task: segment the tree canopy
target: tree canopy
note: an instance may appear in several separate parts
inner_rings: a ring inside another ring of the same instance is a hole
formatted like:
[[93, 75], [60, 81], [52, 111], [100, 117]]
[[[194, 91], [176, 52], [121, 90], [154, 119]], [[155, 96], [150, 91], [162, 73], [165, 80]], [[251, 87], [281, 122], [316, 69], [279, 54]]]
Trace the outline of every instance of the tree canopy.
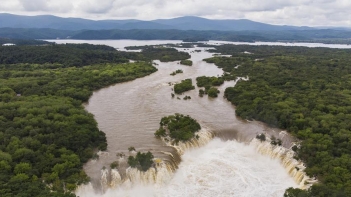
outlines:
[[155, 136], [160, 137], [164, 137], [168, 136], [176, 142], [183, 141], [187, 141], [195, 137], [195, 133], [199, 131], [201, 128], [200, 124], [194, 119], [189, 116], [187, 116], [180, 114], [177, 113], [174, 115], [167, 116], [162, 118], [160, 122], [160, 128], [155, 132]]
[[[302, 140], [301, 146], [297, 151], [297, 156], [307, 164], [306, 172], [309, 176], [316, 177], [319, 182], [308, 191], [308, 196], [351, 196], [351, 90], [351, 67], [350, 54], [351, 50], [320, 48], [267, 46], [242, 46], [225, 45], [216, 47], [213, 51], [233, 56], [231, 57], [216, 57], [205, 60], [216, 64], [226, 72], [228, 78], [244, 77], [249, 76], [249, 81], [239, 81], [235, 87], [225, 89], [225, 97], [236, 106], [236, 114], [242, 118], [259, 120], [279, 128], [286, 129], [293, 135]], [[306, 193], [290, 189], [285, 196], [291, 196], [299, 193], [305, 197]]]
[[[97, 128], [97, 124], [92, 115], [83, 108], [82, 103], [88, 100], [93, 91], [115, 83], [123, 82], [148, 75], [158, 70], [148, 62], [124, 63], [127, 59], [110, 47], [87, 45], [83, 45], [0, 47], [0, 166], [0, 196], [75, 196], [71, 192], [75, 190], [76, 185], [90, 181], [82, 168], [83, 164], [91, 158], [96, 150], [105, 150], [107, 146], [105, 134]], [[13, 58], [11, 64], [6, 62], [5, 58]], [[105, 58], [106, 55], [115, 53], [111, 58]], [[90, 60], [82, 60], [89, 55]]]

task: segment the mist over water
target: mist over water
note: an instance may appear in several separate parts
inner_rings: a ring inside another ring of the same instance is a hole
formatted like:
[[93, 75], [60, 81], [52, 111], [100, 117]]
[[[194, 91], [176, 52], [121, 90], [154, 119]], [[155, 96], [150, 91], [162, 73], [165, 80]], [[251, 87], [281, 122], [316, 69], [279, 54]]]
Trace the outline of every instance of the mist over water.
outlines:
[[298, 186], [281, 165], [278, 159], [271, 159], [258, 153], [253, 146], [231, 140], [227, 141], [223, 141], [218, 138], [216, 138], [203, 147], [187, 151], [182, 157], [182, 161], [178, 169], [169, 183], [159, 185], [145, 186], [137, 186], [129, 188], [119, 188], [114, 190], [110, 189], [103, 195], [99, 195], [89, 192], [85, 193], [81, 193], [81, 196], [89, 197], [100, 196], [106, 197], [125, 196], [155, 196], [159, 197], [164, 196], [180, 197], [191, 196], [223, 196], [252, 197], [252, 196], [261, 197], [274, 196], [279, 197], [283, 196], [285, 189], [289, 187], [296, 187]]

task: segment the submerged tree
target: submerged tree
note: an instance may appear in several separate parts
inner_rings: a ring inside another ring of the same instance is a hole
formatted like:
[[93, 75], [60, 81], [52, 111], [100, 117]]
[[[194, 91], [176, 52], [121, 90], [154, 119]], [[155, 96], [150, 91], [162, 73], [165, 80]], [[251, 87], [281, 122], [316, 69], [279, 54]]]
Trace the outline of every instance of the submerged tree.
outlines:
[[145, 153], [138, 152], [135, 157], [131, 156], [128, 157], [128, 164], [133, 168], [137, 168], [140, 170], [145, 172], [146, 171], [150, 168], [152, 167], [153, 163], [153, 159], [154, 157], [152, 153], [148, 151], [149, 152]]

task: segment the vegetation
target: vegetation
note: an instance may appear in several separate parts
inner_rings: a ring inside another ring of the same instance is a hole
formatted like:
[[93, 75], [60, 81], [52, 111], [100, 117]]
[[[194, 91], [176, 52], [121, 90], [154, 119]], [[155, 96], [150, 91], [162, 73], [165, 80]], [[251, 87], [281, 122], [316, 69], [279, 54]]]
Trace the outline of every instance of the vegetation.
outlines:
[[79, 67], [87, 65], [103, 63], [124, 63], [129, 62], [128, 58], [126, 53], [122, 53], [118, 52], [112, 47], [101, 45], [77, 44], [67, 44], [65, 45], [55, 45], [39, 46], [16, 46], [0, 47], [0, 64], [16, 64], [20, 63], [41, 64], [62, 64], [63, 67], [69, 67], [74, 66]]
[[175, 71], [170, 74], [171, 76], [175, 76], [176, 74], [183, 73], [183, 70], [179, 69]]
[[266, 31], [196, 31], [192, 30], [188, 31], [178, 30], [170, 30], [166, 29], [162, 30], [158, 29], [144, 29], [122, 30], [118, 29], [108, 30], [89, 30], [71, 31], [54, 29], [32, 28], [0, 28], [0, 37], [23, 39], [51, 39], [62, 38], [64, 39], [68, 37], [72, 39], [88, 40], [111, 39], [157, 40], [180, 40], [193, 42], [213, 40], [232, 41], [246, 42], [265, 41], [283, 41], [294, 42], [298, 41], [302, 42], [316, 42], [344, 44], [350, 43], [350, 30], [321, 29], [301, 30], [296, 30]]
[[166, 137], [168, 136], [177, 143], [180, 141], [187, 141], [195, 137], [196, 132], [198, 132], [201, 128], [200, 124], [194, 119], [189, 116], [181, 115], [183, 114], [177, 114], [161, 118], [160, 127], [155, 133], [155, 137]]
[[182, 99], [185, 100], [190, 100], [192, 98], [190, 96], [186, 96]]
[[211, 87], [207, 92], [208, 96], [214, 98], [218, 97], [218, 93], [220, 93], [220, 92], [217, 88]]
[[263, 134], [259, 134], [255, 137], [261, 141], [261, 142], [266, 141], [266, 136]]
[[135, 57], [131, 57], [131, 59], [147, 61], [156, 60], [156, 59], [161, 61], [162, 62], [167, 62], [180, 60], [184, 60], [190, 58], [189, 54], [185, 52], [180, 52], [173, 48], [169, 48], [161, 46], [139, 46], [137, 47], [126, 47], [126, 49], [142, 49], [142, 53], [133, 53], [137, 55]]
[[202, 97], [204, 97], [202, 96], [206, 93], [205, 92], [203, 89], [199, 89], [199, 96]]
[[182, 80], [181, 83], [177, 84], [174, 85], [174, 92], [177, 94], [182, 94], [184, 92], [195, 89], [195, 88], [192, 84], [192, 80], [190, 79], [184, 79], [186, 80]]
[[137, 152], [137, 153], [135, 157], [131, 156], [128, 157], [128, 164], [133, 168], [137, 168], [140, 170], [145, 172], [146, 171], [151, 167], [152, 167], [153, 163], [153, 159], [154, 157], [151, 152], [147, 151], [149, 152], [145, 153]]
[[[219, 86], [223, 84], [224, 82], [224, 78], [222, 77], [211, 77], [201, 76], [196, 78], [198, 88], [199, 87], [205, 87], [205, 90], [201, 89], [199, 91], [199, 96], [202, 97], [203, 97], [204, 94], [208, 94], [208, 96], [214, 98], [218, 97], [219, 90], [216, 88], [211, 86]], [[209, 61], [208, 59], [207, 61]]]
[[[235, 78], [241, 76], [249, 76], [249, 81], [239, 81], [235, 87], [226, 88], [225, 97], [235, 105], [237, 115], [245, 119], [253, 119], [262, 121], [274, 126], [286, 129], [292, 134], [302, 140], [301, 147], [296, 149], [298, 157], [303, 160], [307, 167], [306, 172], [309, 176], [318, 178], [319, 182], [306, 192], [296, 189], [288, 189], [285, 196], [343, 196], [351, 196], [351, 142], [351, 76], [351, 63], [349, 54], [351, 50], [339, 49], [295, 47], [263, 46], [218, 46], [216, 51], [233, 57], [215, 57], [205, 61], [214, 63], [228, 73], [227, 77]], [[254, 54], [248, 55], [241, 52], [248, 51]], [[255, 61], [258, 57], [261, 61]]]
[[37, 45], [52, 44], [52, 43], [46, 41], [36, 40], [29, 40], [17, 39], [1, 38], [0, 36], [0, 46], [4, 44], [11, 43], [19, 46], [24, 45]]
[[[120, 58], [103, 60], [102, 54], [109, 53], [109, 47], [84, 45], [67, 45], [63, 46], [50, 46], [45, 49], [41, 46], [37, 48], [25, 46], [21, 47], [0, 47], [1, 62], [5, 63], [3, 58], [17, 57], [11, 61], [19, 64], [0, 64], [0, 196], [75, 196], [69, 192], [74, 190], [77, 184], [85, 183], [89, 180], [82, 168], [83, 164], [93, 157], [94, 153], [97, 149], [105, 150], [107, 146], [104, 132], [98, 130], [97, 125], [92, 115], [84, 110], [82, 103], [88, 100], [92, 91], [115, 83], [127, 81], [153, 73], [157, 70], [151, 64], [142, 62], [131, 64], [117, 64], [113, 62], [124, 62], [125, 58]], [[73, 58], [86, 63], [99, 63], [101, 64], [70, 66]], [[46, 63], [38, 53], [42, 55], [44, 60], [46, 56], [57, 57], [56, 62]], [[62, 53], [65, 49], [73, 53], [65, 57]], [[80, 58], [87, 57], [86, 50], [90, 56], [90, 60], [83, 60]], [[100, 61], [112, 61], [103, 63]]]
[[182, 60], [181, 59], [180, 64], [188, 66], [192, 66], [193, 64], [194, 63], [190, 60]]
[[120, 164], [116, 161], [115, 161], [111, 163], [110, 166], [111, 169], [117, 169], [119, 165]]
[[132, 146], [128, 148], [128, 150], [129, 152], [136, 151], [135, 147]]

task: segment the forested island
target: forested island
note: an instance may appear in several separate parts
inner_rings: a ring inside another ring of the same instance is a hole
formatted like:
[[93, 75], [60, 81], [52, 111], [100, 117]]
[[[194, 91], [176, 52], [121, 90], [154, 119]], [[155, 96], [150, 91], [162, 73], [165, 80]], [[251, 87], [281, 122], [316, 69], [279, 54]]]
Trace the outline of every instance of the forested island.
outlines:
[[224, 78], [222, 77], [213, 77], [201, 76], [196, 78], [198, 88], [199, 87], [203, 87], [206, 89], [200, 89], [199, 92], [199, 96], [202, 97], [205, 95], [203, 94], [207, 94], [208, 96], [213, 98], [218, 97], [218, 93], [221, 92], [215, 87], [211, 87], [214, 86], [219, 86], [223, 84], [224, 82]]
[[132, 59], [143, 60], [152, 60], [157, 59], [161, 61], [161, 62], [165, 62], [181, 60], [182, 61], [187, 59], [191, 57], [190, 56], [189, 54], [185, 52], [178, 52], [176, 49], [172, 48], [165, 47], [161, 45], [153, 45], [151, 46], [138, 46], [124, 47], [128, 50], [141, 50], [141, 53], [139, 53]]
[[[0, 47], [0, 176], [0, 196], [75, 196], [73, 192], [79, 184], [88, 182], [89, 178], [82, 169], [83, 164], [91, 158], [97, 150], [105, 150], [107, 146], [105, 134], [97, 128], [97, 124], [92, 115], [83, 109], [82, 103], [88, 100], [93, 91], [116, 83], [128, 81], [151, 74], [158, 70], [151, 65], [151, 60], [164, 58], [165, 54], [170, 55], [169, 59], [182, 60], [174, 57], [181, 57], [185, 54], [161, 49], [150, 58], [147, 53], [121, 52], [109, 46], [81, 44], [53, 45], [49, 44], [45, 46], [12, 46]], [[140, 60], [135, 63], [128, 63], [129, 59]], [[145, 158], [141, 154], [140, 158]]]
[[[233, 57], [215, 57], [205, 60], [210, 63], [214, 63], [228, 73], [226, 78], [249, 76], [249, 81], [239, 81], [235, 87], [225, 89], [225, 97], [236, 106], [236, 114], [244, 119], [262, 121], [272, 126], [287, 130], [301, 140], [301, 145], [297, 150], [297, 157], [303, 160], [307, 167], [305, 171], [309, 176], [317, 178], [319, 182], [315, 184], [307, 191], [289, 188], [285, 193], [285, 197], [310, 196], [351, 196], [351, 90], [351, 64], [350, 57], [351, 49], [339, 49], [271, 46], [245, 46], [223, 45], [216, 48], [213, 52], [230, 55]], [[242, 53], [246, 51], [251, 53]]]
[[162, 118], [160, 122], [160, 128], [155, 132], [155, 136], [158, 137], [168, 137], [175, 143], [181, 142], [179, 141], [185, 142], [195, 137], [196, 137], [196, 132], [198, 132], [201, 128], [200, 124], [194, 119], [187, 115], [179, 114], [177, 113], [174, 115], [167, 116]]
[[177, 94], [181, 94], [187, 91], [195, 89], [195, 86], [192, 85], [192, 79], [187, 79], [183, 80], [179, 83], [174, 85], [174, 92]]
[[193, 64], [194, 63], [190, 60], [182, 60], [181, 59], [180, 64], [188, 66], [192, 66]]

